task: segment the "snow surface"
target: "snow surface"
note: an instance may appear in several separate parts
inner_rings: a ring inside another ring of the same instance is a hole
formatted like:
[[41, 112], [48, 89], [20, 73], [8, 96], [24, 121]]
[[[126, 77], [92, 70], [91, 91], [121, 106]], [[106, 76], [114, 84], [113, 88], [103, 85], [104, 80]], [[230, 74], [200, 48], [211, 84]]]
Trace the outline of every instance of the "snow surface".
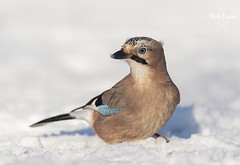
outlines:
[[[229, 164], [239, 164], [240, 160], [240, 43], [240, 19], [239, 1], [208, 0], [196, 1], [185, 0], [179, 1], [129, 0], [116, 1], [70, 0], [66, 1], [58, 0], [49, 1], [45, 0], [37, 1], [26, 0], [18, 1], [6, 1], [0, 0], [0, 6], [0, 136], [0, 164], [16, 165], [41, 164], [50, 165], [73, 164], [145, 164]], [[67, 112], [85, 103], [94, 96], [109, 88], [129, 73], [129, 67], [123, 62], [111, 59], [110, 54], [118, 50], [125, 40], [134, 36], [147, 36], [163, 41], [169, 72], [172, 78], [179, 88], [181, 93], [181, 102], [173, 116], [167, 124], [160, 132], [171, 140], [167, 145], [163, 139], [156, 139], [152, 137], [135, 143], [123, 143], [112, 146], [106, 144], [96, 136], [89, 125], [82, 121], [65, 121], [38, 128], [28, 128], [29, 125], [47, 117]]]

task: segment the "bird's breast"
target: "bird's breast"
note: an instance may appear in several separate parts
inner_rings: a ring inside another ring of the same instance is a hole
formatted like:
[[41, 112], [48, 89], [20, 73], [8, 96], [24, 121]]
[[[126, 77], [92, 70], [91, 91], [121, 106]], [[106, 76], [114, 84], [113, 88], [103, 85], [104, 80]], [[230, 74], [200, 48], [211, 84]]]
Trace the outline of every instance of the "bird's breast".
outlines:
[[[128, 92], [129, 98], [128, 107], [125, 111], [130, 114], [133, 113], [134, 114], [133, 118], [135, 118], [138, 122], [140, 124], [145, 128], [156, 130], [158, 131], [160, 129], [164, 126], [171, 116], [177, 104], [176, 97], [178, 91], [176, 91], [175, 87], [170, 84], [170, 85], [155, 86], [153, 85], [149, 87], [145, 87], [144, 86], [145, 90], [141, 89], [133, 90], [129, 93]], [[129, 118], [133, 116], [129, 115]]]

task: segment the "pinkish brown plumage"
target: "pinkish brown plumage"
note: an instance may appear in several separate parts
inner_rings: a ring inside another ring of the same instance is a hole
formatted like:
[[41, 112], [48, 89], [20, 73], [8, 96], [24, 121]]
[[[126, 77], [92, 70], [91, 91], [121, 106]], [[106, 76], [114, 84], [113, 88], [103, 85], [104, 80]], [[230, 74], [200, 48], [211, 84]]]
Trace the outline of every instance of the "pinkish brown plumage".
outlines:
[[[171, 116], [180, 100], [180, 97], [178, 89], [172, 81], [167, 71], [164, 53], [161, 43], [147, 37], [135, 37], [126, 41], [121, 50], [113, 54], [111, 58], [126, 60], [130, 67], [130, 74], [120, 81], [110, 89], [89, 101], [86, 105], [78, 108], [72, 111], [68, 114], [58, 116], [41, 121], [31, 126], [39, 126], [49, 122], [76, 118], [88, 121], [93, 127], [97, 135], [109, 144], [114, 144], [126, 141], [135, 141], [146, 138], [156, 133], [164, 126]], [[113, 115], [103, 115], [99, 113], [98, 108], [101, 105], [106, 105], [111, 109], [121, 109], [121, 112]]]

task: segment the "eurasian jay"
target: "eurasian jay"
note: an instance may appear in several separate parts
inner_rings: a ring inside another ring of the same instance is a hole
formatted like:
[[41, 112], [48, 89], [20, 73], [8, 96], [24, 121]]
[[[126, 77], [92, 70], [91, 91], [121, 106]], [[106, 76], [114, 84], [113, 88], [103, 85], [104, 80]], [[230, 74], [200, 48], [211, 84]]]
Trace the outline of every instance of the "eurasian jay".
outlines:
[[69, 113], [60, 115], [43, 120], [31, 125], [31, 127], [41, 126], [56, 121], [74, 119], [81, 119], [86, 121], [91, 125], [98, 136], [106, 142], [110, 144], [120, 143], [125, 141], [129, 142], [147, 138], [153, 135], [164, 138], [168, 142], [166, 138], [156, 133], [167, 123], [167, 122], [172, 115], [176, 107], [180, 100], [180, 95], [178, 89], [171, 79], [167, 71], [165, 58], [162, 43], [148, 37], [134, 37], [127, 40], [119, 51], [111, 55], [112, 58], [124, 60], [130, 65], [130, 73], [110, 89], [97, 96], [92, 99], [85, 105], [75, 109]]

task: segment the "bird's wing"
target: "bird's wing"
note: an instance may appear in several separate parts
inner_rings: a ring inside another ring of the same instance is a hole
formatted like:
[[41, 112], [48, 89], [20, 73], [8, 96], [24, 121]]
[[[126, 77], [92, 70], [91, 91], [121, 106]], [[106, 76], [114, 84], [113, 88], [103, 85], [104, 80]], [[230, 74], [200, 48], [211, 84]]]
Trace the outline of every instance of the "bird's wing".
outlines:
[[77, 108], [71, 111], [72, 112], [73, 112], [84, 109], [90, 109], [95, 110], [99, 112], [103, 115], [110, 115], [118, 113], [124, 108], [126, 108], [126, 101], [124, 91], [125, 93], [125, 91], [121, 82], [121, 81], [115, 85], [110, 89], [97, 96], [93, 98], [85, 105]]
[[126, 108], [127, 106], [125, 96], [125, 90], [120, 88], [119, 87], [117, 83], [116, 86], [115, 86], [109, 90], [104, 93], [103, 92], [102, 98], [102, 102], [107, 105], [111, 108], [120, 109]]
[[89, 109], [97, 111], [103, 115], [111, 115], [116, 114], [120, 112], [125, 108], [127, 107], [126, 96], [126, 88], [127, 86], [131, 86], [131, 79], [129, 82], [129, 75], [124, 78], [124, 79], [120, 81], [116, 84], [110, 89], [97, 96], [93, 98], [85, 105], [75, 109], [70, 112], [73, 116], [80, 111]]
[[74, 112], [80, 109], [86, 108], [90, 107], [89, 108], [93, 106], [98, 107], [101, 105], [103, 105], [102, 99], [102, 95], [106, 92], [103, 92], [103, 93], [91, 99], [88, 103], [83, 106], [73, 109], [71, 112]]
[[131, 89], [129, 89], [130, 86], [130, 88], [132, 87], [132, 83], [131, 78], [129, 75], [127, 76], [116, 84], [110, 89], [104, 92], [101, 97], [102, 102], [107, 105], [111, 108], [115, 108], [120, 109], [126, 108], [128, 106], [127, 103], [127, 92], [128, 94]]
[[[72, 114], [74, 116], [73, 114], [77, 114], [78, 112], [82, 112], [82, 110], [87, 109], [95, 110], [102, 114], [102, 115], [107, 116], [116, 114], [122, 111], [122, 109], [124, 106], [119, 105], [119, 102], [115, 103], [116, 97], [116, 93], [111, 90], [109, 90], [93, 98], [85, 105], [77, 108], [71, 111], [70, 114]], [[103, 99], [107, 101], [105, 103], [103, 100]]]

